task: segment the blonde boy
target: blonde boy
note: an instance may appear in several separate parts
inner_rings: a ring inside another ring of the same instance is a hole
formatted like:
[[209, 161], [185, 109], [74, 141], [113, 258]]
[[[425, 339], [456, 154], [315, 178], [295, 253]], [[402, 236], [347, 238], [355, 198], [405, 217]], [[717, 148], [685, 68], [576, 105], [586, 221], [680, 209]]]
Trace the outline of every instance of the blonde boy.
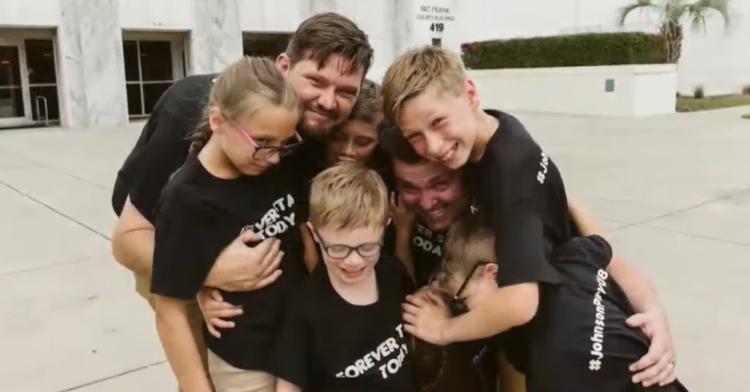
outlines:
[[[421, 298], [410, 297], [405, 307], [406, 330], [424, 340], [438, 344], [486, 338], [529, 322], [537, 312], [540, 284], [560, 284], [560, 275], [550, 262], [551, 252], [571, 239], [577, 233], [568, 213], [568, 202], [562, 176], [554, 163], [515, 117], [497, 110], [482, 110], [477, 88], [466, 72], [458, 55], [437, 47], [425, 47], [405, 52], [389, 67], [383, 82], [384, 111], [387, 118], [398, 125], [403, 135], [420, 155], [454, 169], [465, 168], [469, 194], [477, 199], [495, 235], [496, 253], [502, 260], [492, 300], [462, 316], [450, 319], [434, 309], [435, 305]], [[641, 327], [653, 331], [651, 351], [632, 366], [632, 371], [642, 371], [635, 375], [634, 381], [648, 385], [658, 382], [674, 367], [674, 351], [667, 321], [655, 291], [648, 279], [622, 259], [615, 257], [607, 270], [623, 288], [634, 307], [642, 315], [631, 320], [631, 327]]]
[[406, 335], [402, 325], [400, 305], [409, 290], [407, 277], [396, 260], [381, 254], [383, 234], [389, 221], [389, 207], [386, 187], [377, 172], [352, 162], [343, 162], [318, 174], [312, 182], [310, 197], [309, 229], [321, 250], [324, 263], [317, 265], [291, 305], [277, 346], [275, 374], [279, 377], [277, 392], [318, 390], [333, 391], [396, 391], [411, 392], [415, 390]]
[[[587, 390], [602, 392], [636, 392], [641, 391], [686, 392], [685, 387], [672, 375], [656, 385], [646, 388], [632, 383], [629, 365], [648, 351], [649, 342], [645, 332], [628, 327], [625, 320], [634, 314], [631, 303], [605, 270], [612, 259], [612, 249], [608, 242], [597, 234], [596, 228], [584, 220], [579, 222], [586, 237], [576, 237], [556, 250], [553, 257], [555, 267], [562, 276], [560, 285], [543, 293], [539, 310], [534, 321], [519, 335], [517, 331], [500, 335], [498, 339], [514, 343], [506, 354], [516, 368], [526, 373], [527, 392], [575, 392]], [[448, 234], [446, 244], [446, 257], [438, 281], [440, 285], [454, 301], [472, 309], [488, 299], [497, 287], [497, 273], [503, 262], [495, 257], [493, 232], [472, 219], [464, 218], [453, 225]]]

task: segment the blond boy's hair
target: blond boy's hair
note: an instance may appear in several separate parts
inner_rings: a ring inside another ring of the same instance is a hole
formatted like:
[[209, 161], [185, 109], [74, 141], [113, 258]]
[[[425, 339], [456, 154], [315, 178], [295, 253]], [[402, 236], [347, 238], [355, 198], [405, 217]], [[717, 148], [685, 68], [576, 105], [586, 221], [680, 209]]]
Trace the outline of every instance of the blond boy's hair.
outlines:
[[445, 286], [451, 278], [458, 276], [464, 278], [471, 274], [476, 264], [483, 262], [497, 262], [495, 251], [495, 237], [493, 231], [488, 227], [480, 222], [479, 217], [467, 215], [452, 225], [446, 236], [444, 260], [438, 276], [438, 283]]
[[441, 48], [433, 46], [424, 47], [410, 50], [399, 56], [389, 67], [383, 80], [382, 92], [384, 104], [385, 117], [396, 124], [402, 106], [408, 100], [420, 94], [430, 87], [435, 87], [439, 93], [461, 93], [467, 77], [462, 61], [459, 55]]
[[331, 229], [336, 230], [369, 227], [386, 226], [388, 222], [389, 210], [387, 191], [386, 187], [380, 175], [364, 166], [353, 162], [343, 162], [321, 172], [313, 179], [310, 194], [309, 220], [316, 229]]

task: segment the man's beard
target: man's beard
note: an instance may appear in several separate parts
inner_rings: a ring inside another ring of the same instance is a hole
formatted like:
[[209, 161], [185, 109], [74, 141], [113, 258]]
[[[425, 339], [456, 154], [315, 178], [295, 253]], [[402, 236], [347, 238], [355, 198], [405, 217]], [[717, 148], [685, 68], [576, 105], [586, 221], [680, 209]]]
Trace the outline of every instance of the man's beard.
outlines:
[[324, 140], [329, 136], [331, 132], [335, 125], [314, 128], [308, 127], [303, 117], [299, 123], [297, 129], [300, 134], [303, 138], [310, 138]]
[[313, 105], [305, 109], [305, 113], [310, 112], [324, 117], [330, 121], [330, 124], [322, 127], [313, 128], [306, 125], [304, 113], [298, 126], [298, 130], [304, 138], [305, 136], [314, 138], [323, 139], [327, 138], [330, 134], [333, 128], [338, 124], [338, 120], [340, 117], [340, 113], [336, 110], [328, 110], [318, 107], [313, 104]]

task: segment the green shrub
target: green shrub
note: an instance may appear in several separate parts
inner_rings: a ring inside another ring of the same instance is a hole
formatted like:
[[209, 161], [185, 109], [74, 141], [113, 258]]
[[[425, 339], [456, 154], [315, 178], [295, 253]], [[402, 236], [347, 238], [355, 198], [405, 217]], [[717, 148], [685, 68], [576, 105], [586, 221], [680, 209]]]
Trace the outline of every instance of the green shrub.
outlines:
[[701, 99], [705, 97], [704, 87], [701, 85], [699, 85], [695, 87], [693, 93], [693, 97], [696, 99]]
[[628, 32], [626, 33], [595, 33], [476, 42], [462, 44], [462, 54], [465, 65], [470, 69], [493, 69], [561, 67], [619, 65], [634, 64], [662, 64], [668, 62], [666, 39], [661, 35], [649, 34], [638, 32]]

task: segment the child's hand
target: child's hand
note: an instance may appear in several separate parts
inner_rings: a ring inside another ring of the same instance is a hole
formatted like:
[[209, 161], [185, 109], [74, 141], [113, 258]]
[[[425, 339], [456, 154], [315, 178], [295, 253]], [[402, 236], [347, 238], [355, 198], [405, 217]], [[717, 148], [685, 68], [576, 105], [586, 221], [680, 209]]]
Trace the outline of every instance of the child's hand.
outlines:
[[234, 328], [235, 323], [223, 319], [234, 317], [239, 315], [243, 312], [242, 308], [223, 301], [223, 299], [218, 289], [206, 287], [197, 295], [197, 301], [204, 318], [207, 328], [210, 334], [217, 338], [221, 338], [221, 334], [216, 328], [228, 329]]
[[446, 339], [444, 331], [450, 319], [450, 311], [448, 307], [441, 297], [428, 288], [406, 297], [407, 302], [402, 305], [403, 312], [404, 328], [407, 332], [420, 339], [433, 344], [442, 346], [452, 343]]

